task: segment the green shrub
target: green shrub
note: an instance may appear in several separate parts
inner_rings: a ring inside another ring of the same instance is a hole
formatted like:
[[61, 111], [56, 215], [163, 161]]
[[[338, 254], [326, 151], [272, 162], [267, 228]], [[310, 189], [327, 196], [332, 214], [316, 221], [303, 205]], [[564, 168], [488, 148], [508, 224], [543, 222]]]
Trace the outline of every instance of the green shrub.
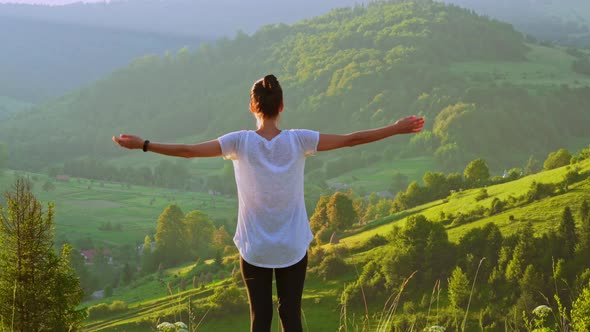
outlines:
[[207, 300], [211, 306], [213, 311], [224, 314], [231, 313], [235, 313], [239, 311], [247, 306], [246, 300], [243, 291], [238, 288], [234, 285], [226, 287], [222, 287], [216, 288], [212, 296]]
[[476, 201], [480, 201], [489, 197], [488, 193], [486, 188], [481, 188], [476, 195], [475, 198]]
[[571, 312], [572, 324], [574, 327], [575, 331], [590, 331], [590, 283], [582, 292], [578, 298], [573, 304], [572, 310]]
[[506, 204], [505, 202], [495, 197], [491, 204], [490, 211], [490, 215], [494, 215], [499, 213], [503, 211]]
[[115, 301], [110, 304], [102, 303], [92, 306], [88, 308], [88, 319], [92, 320], [99, 319], [112, 316], [112, 315], [124, 312], [128, 309], [128, 304], [123, 301]]
[[564, 176], [564, 181], [567, 185], [571, 185], [579, 181], [581, 177], [579, 171], [575, 169], [570, 169]]
[[561, 149], [557, 151], [550, 153], [545, 161], [543, 166], [547, 170], [549, 170], [568, 165], [571, 163], [572, 156], [568, 150], [564, 149]]
[[379, 234], [375, 234], [359, 245], [355, 248], [354, 249], [355, 252], [360, 252], [372, 249], [381, 246], [386, 245], [388, 242], [387, 238]]
[[327, 256], [321, 263], [317, 269], [317, 275], [325, 280], [331, 279], [337, 276], [347, 273], [349, 269], [347, 264], [345, 263], [343, 259], [333, 254]]
[[556, 184], [550, 183], [541, 183], [533, 182], [531, 185], [529, 190], [526, 195], [527, 201], [530, 202], [554, 195], [557, 188]]
[[123, 301], [118, 300], [113, 302], [109, 305], [109, 309], [111, 312], [124, 311], [128, 309], [128, 304]]

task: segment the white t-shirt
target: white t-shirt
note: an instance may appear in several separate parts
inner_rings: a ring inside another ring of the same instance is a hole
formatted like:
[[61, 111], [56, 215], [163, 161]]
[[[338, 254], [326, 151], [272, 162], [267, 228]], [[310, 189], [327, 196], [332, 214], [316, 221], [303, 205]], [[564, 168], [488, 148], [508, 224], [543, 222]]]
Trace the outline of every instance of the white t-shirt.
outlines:
[[234, 241], [241, 255], [246, 262], [259, 267], [278, 268], [290, 266], [298, 262], [305, 256], [308, 247], [313, 238], [310, 228], [304, 201], [304, 170], [305, 158], [316, 153], [319, 140], [319, 133], [311, 130], [294, 129], [282, 131], [270, 141], [251, 130], [245, 130], [230, 133], [218, 138], [224, 159], [231, 159], [233, 162], [239, 202], [238, 221]]

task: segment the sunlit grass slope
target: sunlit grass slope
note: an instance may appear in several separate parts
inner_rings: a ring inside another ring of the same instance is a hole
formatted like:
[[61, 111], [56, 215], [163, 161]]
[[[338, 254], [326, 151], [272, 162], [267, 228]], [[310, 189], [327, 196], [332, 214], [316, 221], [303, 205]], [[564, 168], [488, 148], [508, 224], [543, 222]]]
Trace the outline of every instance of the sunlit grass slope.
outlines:
[[[570, 166], [560, 168], [524, 177], [514, 181], [502, 184], [486, 187], [489, 197], [477, 202], [475, 198], [480, 189], [471, 189], [455, 193], [446, 199], [430, 202], [385, 218], [375, 221], [379, 226], [373, 228], [370, 223], [367, 228], [371, 229], [343, 238], [342, 242], [348, 245], [353, 245], [364, 241], [376, 234], [384, 235], [390, 232], [393, 224], [402, 226], [408, 216], [419, 213], [432, 220], [440, 220], [441, 212], [455, 215], [459, 212], [465, 213], [475, 209], [478, 205], [488, 209], [494, 197], [504, 200], [511, 196], [516, 196], [524, 195], [529, 189], [533, 181], [544, 183], [556, 183], [562, 181]], [[590, 200], [590, 182], [588, 179], [570, 187], [567, 193], [537, 201], [513, 209], [509, 209], [496, 215], [484, 218], [462, 226], [448, 228], [449, 238], [456, 243], [466, 231], [475, 227], [481, 227], [490, 221], [497, 224], [504, 234], [510, 234], [516, 231], [524, 221], [532, 221], [537, 232], [541, 233], [551, 231], [555, 228], [563, 209], [567, 205], [577, 208], [584, 199]], [[578, 164], [581, 173], [590, 171], [590, 159]], [[510, 215], [514, 216], [514, 221], [509, 220]]]

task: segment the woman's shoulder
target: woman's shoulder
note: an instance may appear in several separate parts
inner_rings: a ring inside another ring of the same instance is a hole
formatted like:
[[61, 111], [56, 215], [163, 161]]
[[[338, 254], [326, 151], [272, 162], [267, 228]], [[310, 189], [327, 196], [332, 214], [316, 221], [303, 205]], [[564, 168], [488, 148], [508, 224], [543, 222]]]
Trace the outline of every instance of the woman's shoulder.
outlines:
[[248, 132], [251, 130], [236, 130], [238, 131], [234, 131], [226, 133], [219, 137], [223, 138], [232, 137], [234, 137], [233, 138], [242, 136], [248, 134]]
[[286, 131], [293, 134], [300, 135], [306, 135], [318, 133], [317, 131], [309, 129], [288, 129], [284, 131]]

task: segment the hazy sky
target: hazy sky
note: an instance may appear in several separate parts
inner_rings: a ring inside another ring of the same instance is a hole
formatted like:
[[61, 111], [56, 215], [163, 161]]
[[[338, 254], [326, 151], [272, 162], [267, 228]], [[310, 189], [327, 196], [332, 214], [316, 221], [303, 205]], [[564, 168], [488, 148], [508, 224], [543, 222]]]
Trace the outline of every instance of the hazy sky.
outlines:
[[57, 5], [62, 5], [74, 3], [79, 2], [91, 3], [92, 2], [110, 2], [107, 0], [0, 0], [0, 3], [7, 3], [30, 4], [34, 4]]

